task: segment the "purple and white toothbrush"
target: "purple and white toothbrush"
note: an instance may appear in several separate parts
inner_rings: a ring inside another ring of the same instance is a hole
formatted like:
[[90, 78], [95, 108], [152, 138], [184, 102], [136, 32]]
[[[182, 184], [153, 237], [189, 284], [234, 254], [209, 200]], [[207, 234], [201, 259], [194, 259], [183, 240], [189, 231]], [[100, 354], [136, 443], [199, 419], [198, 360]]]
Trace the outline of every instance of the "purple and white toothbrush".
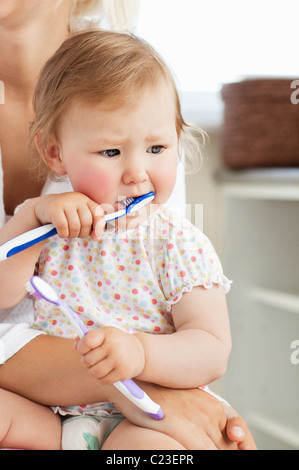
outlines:
[[[67, 316], [80, 336], [81, 337], [87, 334], [88, 330], [76, 314], [65, 304], [61, 301], [53, 288], [44, 280], [37, 276], [33, 276], [26, 285], [27, 291], [38, 300], [43, 299], [59, 307], [60, 311]], [[131, 379], [128, 380], [118, 381], [113, 384], [116, 388], [132, 402], [154, 419], [160, 420], [164, 417], [163, 412], [159, 405], [152, 401], [148, 395]]]

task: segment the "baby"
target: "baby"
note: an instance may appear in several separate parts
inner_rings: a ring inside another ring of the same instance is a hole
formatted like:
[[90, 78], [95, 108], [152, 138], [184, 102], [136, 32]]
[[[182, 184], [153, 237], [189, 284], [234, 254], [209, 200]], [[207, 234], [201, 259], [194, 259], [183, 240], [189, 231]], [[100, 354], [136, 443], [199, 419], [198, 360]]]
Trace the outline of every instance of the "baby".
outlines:
[[[90, 331], [83, 339], [74, 342], [84, 364], [102, 385], [132, 378], [159, 384], [171, 388], [201, 388], [225, 374], [231, 347], [230, 329], [225, 296], [231, 285], [224, 275], [218, 258], [209, 240], [187, 220], [180, 217], [164, 206], [174, 189], [181, 142], [194, 142], [189, 127], [182, 118], [177, 90], [171, 73], [161, 58], [148, 44], [133, 36], [101, 31], [91, 31], [71, 36], [45, 65], [36, 88], [34, 103], [35, 117], [31, 127], [31, 148], [39, 163], [39, 173], [46, 176], [51, 169], [54, 174], [69, 177], [74, 191], [60, 194], [48, 194], [25, 203], [19, 210], [6, 230], [7, 239], [34, 227], [52, 222], [58, 231], [57, 235], [6, 261], [6, 279], [15, 279], [4, 291], [6, 304], [25, 296], [25, 285], [37, 266], [37, 272], [77, 314]], [[120, 439], [125, 448], [138, 449], [142, 445], [165, 442], [165, 448], [183, 448], [167, 436], [129, 424], [112, 404], [104, 402], [79, 406], [54, 408], [62, 415], [73, 416], [63, 423], [64, 435], [63, 448], [86, 446], [81, 439], [84, 434], [97, 435], [99, 448], [116, 448]], [[37, 301], [35, 326], [49, 334], [76, 338], [76, 332], [69, 321], [53, 305]], [[155, 199], [140, 211], [106, 224], [103, 214], [119, 210], [125, 200], [154, 191]], [[78, 432], [76, 426], [92, 422], [96, 430]], [[74, 426], [81, 442], [75, 443]]]

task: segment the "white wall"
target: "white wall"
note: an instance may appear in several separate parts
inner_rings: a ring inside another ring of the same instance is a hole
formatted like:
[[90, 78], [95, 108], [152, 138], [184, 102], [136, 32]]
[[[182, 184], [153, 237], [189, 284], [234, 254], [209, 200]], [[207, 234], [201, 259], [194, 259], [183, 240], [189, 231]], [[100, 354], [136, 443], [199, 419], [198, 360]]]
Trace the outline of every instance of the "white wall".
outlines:
[[220, 130], [208, 132], [209, 140], [206, 145], [206, 151], [201, 170], [195, 174], [186, 176], [186, 194], [187, 204], [203, 204], [203, 232], [209, 237], [218, 253], [222, 250], [221, 243], [221, 236], [219, 232], [221, 220], [221, 211], [219, 205], [219, 191], [217, 183], [215, 179], [215, 172], [220, 169], [222, 165], [221, 158], [221, 141]]

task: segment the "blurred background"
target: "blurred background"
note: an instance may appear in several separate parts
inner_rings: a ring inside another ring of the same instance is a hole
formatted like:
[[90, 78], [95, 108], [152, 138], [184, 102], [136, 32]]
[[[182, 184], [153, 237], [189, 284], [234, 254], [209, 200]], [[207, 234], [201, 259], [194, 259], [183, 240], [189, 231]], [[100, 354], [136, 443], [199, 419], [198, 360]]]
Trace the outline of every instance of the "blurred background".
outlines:
[[186, 178], [187, 204], [203, 204], [203, 230], [212, 241], [221, 259], [226, 275], [233, 280], [232, 291], [227, 295], [233, 339], [233, 350], [226, 376], [211, 387], [227, 399], [247, 421], [260, 449], [299, 449], [299, 147], [299, 90], [299, 81], [299, 67], [297, 47], [299, 12], [298, 0], [141, 0], [137, 32], [158, 49], [175, 74], [181, 94], [185, 119], [203, 128], [209, 136], [201, 172]]

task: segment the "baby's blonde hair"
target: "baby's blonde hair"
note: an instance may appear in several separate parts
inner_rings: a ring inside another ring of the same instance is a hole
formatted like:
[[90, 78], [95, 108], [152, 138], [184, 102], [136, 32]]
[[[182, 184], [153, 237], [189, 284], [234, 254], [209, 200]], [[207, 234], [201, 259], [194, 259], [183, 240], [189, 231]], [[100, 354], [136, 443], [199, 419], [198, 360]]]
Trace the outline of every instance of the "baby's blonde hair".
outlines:
[[169, 68], [154, 49], [146, 42], [130, 34], [96, 30], [78, 33], [70, 36], [47, 62], [41, 72], [35, 91], [33, 99], [33, 105], [35, 116], [30, 128], [30, 154], [37, 163], [35, 167], [36, 173], [44, 179], [48, 175], [49, 170], [40, 157], [35, 146], [35, 137], [39, 135], [40, 148], [43, 153], [50, 136], [54, 136], [59, 143], [59, 129], [62, 118], [74, 103], [81, 102], [92, 104], [109, 103], [110, 107], [118, 107], [138, 104], [138, 97], [144, 90], [154, 88], [162, 83], [166, 83], [172, 91], [175, 103], [175, 121], [178, 138], [184, 137], [193, 142], [198, 142], [192, 136], [182, 116], [180, 102], [175, 82]]

